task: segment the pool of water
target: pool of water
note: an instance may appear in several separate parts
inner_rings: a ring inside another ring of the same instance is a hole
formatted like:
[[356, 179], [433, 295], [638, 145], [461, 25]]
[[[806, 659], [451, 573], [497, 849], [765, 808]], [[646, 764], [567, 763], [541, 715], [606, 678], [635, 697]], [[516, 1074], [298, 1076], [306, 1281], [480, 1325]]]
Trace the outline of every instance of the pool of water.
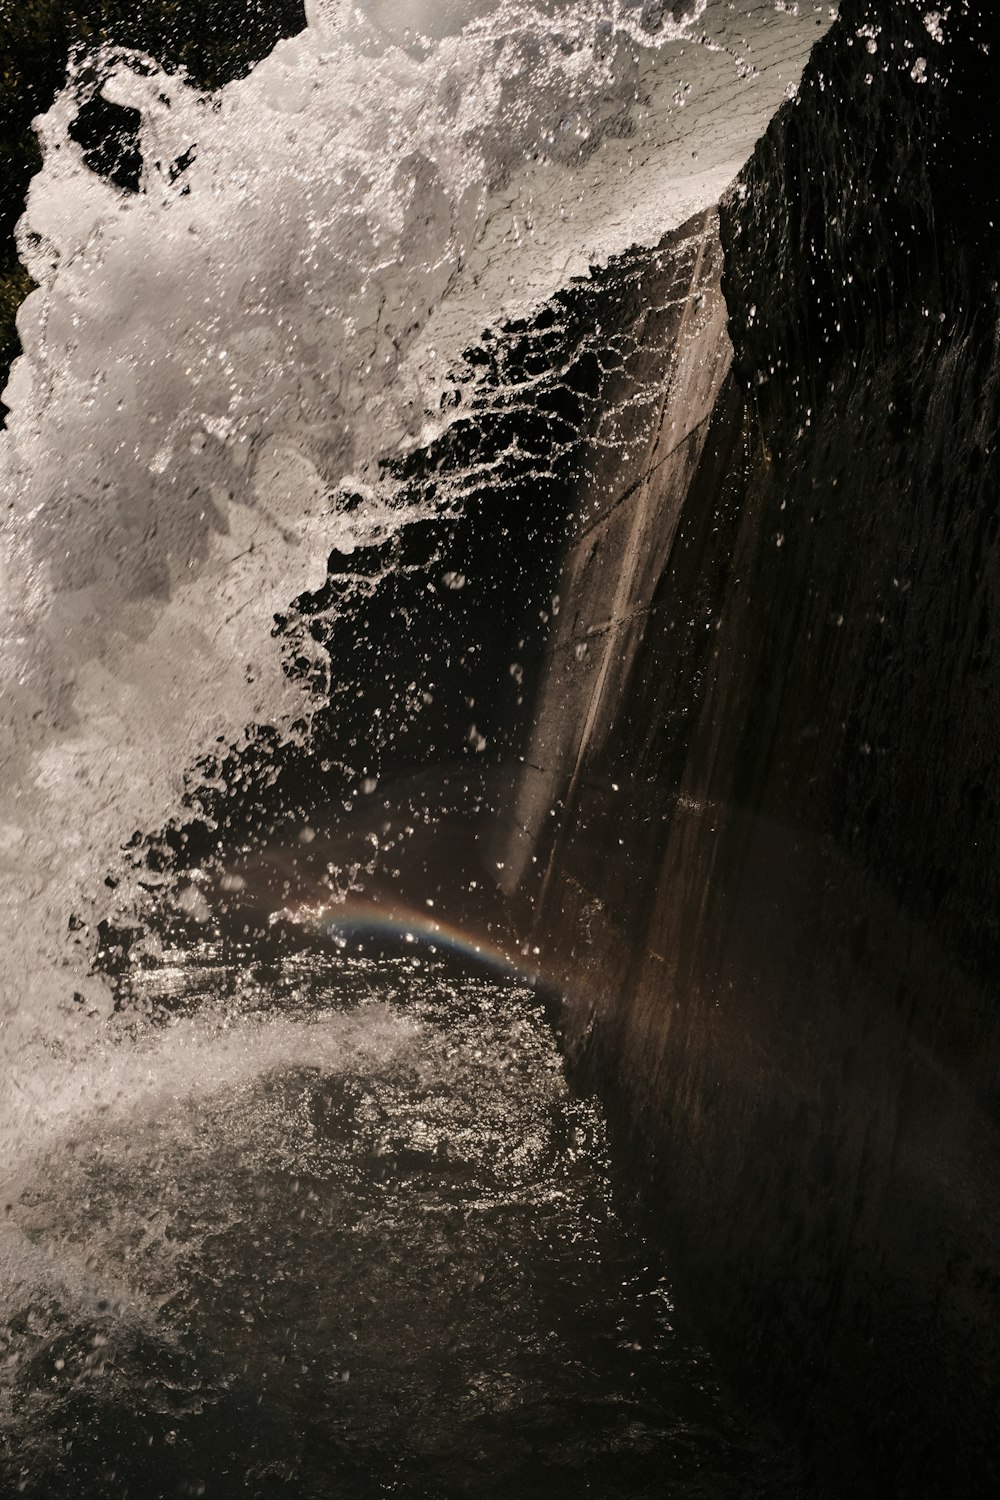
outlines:
[[573, 1097], [535, 993], [518, 979], [463, 973], [417, 956], [346, 960], [301, 953], [256, 971], [198, 950], [171, 954], [142, 981], [144, 1020], [127, 1019], [88, 1064], [92, 1075], [10, 1175], [0, 1238], [0, 1492], [77, 1500], [176, 1497], [497, 1497], [696, 1497], [711, 1500], [796, 1493], [782, 1457], [749, 1431], [717, 1384], [707, 1355], [678, 1329], [665, 1269], [616, 1213], [603, 1119], [594, 1101]]

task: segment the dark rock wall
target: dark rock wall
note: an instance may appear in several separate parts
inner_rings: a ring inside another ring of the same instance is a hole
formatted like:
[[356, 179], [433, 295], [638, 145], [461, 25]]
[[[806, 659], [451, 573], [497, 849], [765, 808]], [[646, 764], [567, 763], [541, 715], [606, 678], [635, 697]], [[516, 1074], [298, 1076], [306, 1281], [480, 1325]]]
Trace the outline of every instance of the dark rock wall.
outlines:
[[[664, 359], [658, 432], [579, 493], [580, 524], [563, 569], [562, 605], [534, 730], [497, 856], [544, 968], [563, 991], [567, 1051], [614, 1103], [621, 1147], [716, 1341], [805, 1435], [819, 1493], [949, 1496], [994, 1494], [1000, 1433], [1000, 1065], [997, 753], [1000, 742], [997, 269], [992, 84], [1000, 43], [988, 9], [953, 4], [941, 26], [908, 3], [848, 5], [721, 210], [721, 252], [709, 223], [672, 355]], [[722, 255], [733, 365], [715, 280]]]

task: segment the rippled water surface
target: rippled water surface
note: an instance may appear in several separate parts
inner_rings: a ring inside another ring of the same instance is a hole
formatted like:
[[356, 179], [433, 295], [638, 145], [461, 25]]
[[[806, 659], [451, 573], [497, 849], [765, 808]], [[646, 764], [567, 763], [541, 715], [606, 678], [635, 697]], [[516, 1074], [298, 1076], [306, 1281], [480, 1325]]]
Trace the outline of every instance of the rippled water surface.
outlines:
[[716, 1387], [706, 1357], [674, 1329], [671, 1293], [659, 1267], [615, 1217], [602, 1118], [591, 1102], [572, 1097], [535, 995], [516, 980], [464, 975], [410, 958], [291, 958], [255, 974], [189, 953], [147, 976], [145, 998], [161, 1021], [129, 1027], [93, 1065], [93, 1110], [69, 1111], [6, 1188], [0, 1320], [0, 1491], [46, 1497], [287, 1496], [537, 1497], [754, 1496], [790, 1494], [781, 1465], [745, 1432]]

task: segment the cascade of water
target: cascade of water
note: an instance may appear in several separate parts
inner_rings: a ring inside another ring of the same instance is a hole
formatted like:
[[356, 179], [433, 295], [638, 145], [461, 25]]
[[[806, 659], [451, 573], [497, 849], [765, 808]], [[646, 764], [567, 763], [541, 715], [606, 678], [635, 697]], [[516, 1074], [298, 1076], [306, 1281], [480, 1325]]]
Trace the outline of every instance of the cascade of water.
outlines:
[[[0, 1309], [19, 1410], [0, 1391], [0, 1449], [13, 1431], [30, 1448], [33, 1392], [54, 1389], [33, 1483], [60, 1472], [92, 1401], [98, 1438], [156, 1386], [149, 1442], [174, 1443], [175, 1400], [185, 1420], [219, 1406], [211, 1443], [229, 1442], [229, 1392], [252, 1345], [230, 1327], [229, 1282], [247, 1299], [262, 1244], [274, 1284], [286, 1278], [287, 1225], [301, 1176], [315, 1175], [323, 1212], [300, 1238], [307, 1274], [324, 1262], [332, 1232], [345, 1259], [326, 1312], [356, 1288], [341, 1195], [380, 1267], [382, 1238], [400, 1225], [432, 1227], [416, 1261], [451, 1288], [428, 1201], [448, 1233], [521, 1194], [520, 1217], [494, 1235], [505, 1264], [536, 1261], [557, 1286], [565, 1264], [583, 1287], [588, 1225], [612, 1236], [602, 1177], [574, 1187], [576, 1129], [600, 1130], [567, 1099], [551, 1040], [527, 993], [423, 982], [416, 969], [363, 969], [380, 1000], [347, 1016], [348, 967], [254, 998], [252, 981], [208, 963], [197, 1016], [156, 1032], [126, 1018], [109, 1027], [88, 933], [111, 899], [126, 913], [132, 896], [116, 856], [133, 833], [164, 826], [204, 752], [240, 744], [257, 724], [306, 740], [312, 699], [284, 674], [273, 619], [325, 577], [327, 556], [389, 537], [409, 519], [379, 463], [428, 444], [450, 421], [444, 382], [485, 328], [531, 311], [571, 280], [634, 244], [647, 245], [716, 201], [804, 61], [819, 7], [638, 0], [310, 0], [307, 29], [217, 96], [204, 96], [152, 59], [108, 50], [77, 61], [65, 88], [37, 125], [45, 156], [19, 229], [20, 252], [37, 285], [18, 315], [23, 351], [4, 395], [11, 419], [0, 439], [0, 636], [0, 1052], [5, 1078], [0, 1124], [11, 1218], [0, 1247], [10, 1298]], [[97, 92], [138, 119], [135, 182], [92, 172], [73, 123]], [[565, 1378], [587, 1425], [594, 1384], [572, 1349], [552, 1361], [533, 1310], [510, 1361], [536, 1360], [539, 1391]], [[260, 1350], [300, 1421], [299, 1381], [286, 1361], [284, 1310]], [[200, 1307], [232, 1369], [204, 1386], [191, 1351]], [[396, 1360], [403, 1297], [388, 1289], [392, 1337], [376, 1328], [374, 1366]], [[465, 936], [407, 911], [395, 924], [461, 952]], [[474, 1347], [458, 1360], [471, 1385], [454, 1400], [479, 1444]], [[387, 1151], [413, 1204], [381, 1206]], [[98, 1353], [113, 1339], [122, 1386], [94, 1386], [116, 1363]], [[554, 1454], [562, 1441], [559, 1410], [540, 1425]], [[356, 909], [340, 935], [386, 920]], [[259, 1172], [276, 1196], [255, 1222]], [[261, 1465], [284, 1453], [283, 1438], [258, 1444]], [[114, 1280], [122, 1301], [109, 1311], [98, 1277]], [[427, 1324], [442, 1349], [456, 1316]], [[177, 1312], [189, 1261], [197, 1295]], [[652, 1424], [657, 1453], [676, 1441]], [[659, 1304], [648, 1326], [670, 1336]], [[327, 911], [290, 914], [329, 926]], [[322, 1336], [308, 1358], [327, 1366]], [[350, 1115], [347, 1146], [332, 1127]], [[215, 1243], [228, 1264], [215, 1280]]]
[[[310, 706], [283, 674], [271, 633], [274, 615], [323, 575], [327, 553], [391, 533], [402, 517], [377, 475], [376, 460], [426, 442], [447, 418], [439, 402], [444, 376], [484, 326], [536, 305], [563, 283], [632, 243], [648, 243], [718, 196], [802, 61], [815, 24], [768, 7], [766, 57], [755, 71], [731, 19], [695, 0], [685, 9], [592, 0], [362, 7], [314, 0], [306, 30], [216, 97], [204, 97], [149, 59], [107, 52], [82, 61], [38, 127], [45, 157], [19, 230], [20, 251], [37, 284], [18, 316], [23, 349], [5, 393], [11, 419], [0, 441], [0, 487], [4, 496], [0, 899], [6, 935], [0, 1002], [8, 1057], [32, 1035], [68, 1037], [106, 1006], [82, 935], [109, 896], [103, 879], [124, 839], [168, 820], [198, 754], [263, 722], [300, 735]], [[140, 191], [130, 192], [89, 170], [70, 126], [93, 90], [139, 113]], [[367, 503], [344, 508], [346, 489]]]

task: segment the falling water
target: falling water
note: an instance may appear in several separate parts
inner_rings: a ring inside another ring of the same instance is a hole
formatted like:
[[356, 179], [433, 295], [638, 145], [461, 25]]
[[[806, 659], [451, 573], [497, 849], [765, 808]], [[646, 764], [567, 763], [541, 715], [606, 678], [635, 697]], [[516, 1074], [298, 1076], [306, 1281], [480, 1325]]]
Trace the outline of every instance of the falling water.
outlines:
[[[5, 1164], [3, 1456], [5, 1478], [38, 1494], [330, 1493], [460, 1494], [562, 1493], [593, 1472], [597, 1494], [642, 1494], [668, 1458], [686, 1495], [711, 1451], [716, 1495], [740, 1493], [750, 1461], [697, 1356], [672, 1334], [669, 1298], [655, 1275], [633, 1261], [610, 1202], [600, 1116], [569, 1096], [530, 991], [518, 977], [469, 978], [399, 959], [313, 957], [297, 986], [283, 970], [234, 972], [215, 954], [168, 955], [160, 970], [185, 976], [180, 1014], [153, 995], [143, 1024], [113, 1017], [89, 938], [101, 916], [134, 912], [136, 893], [119, 856], [130, 837], [168, 824], [207, 750], [242, 744], [253, 724], [305, 745], [318, 699], [284, 674], [273, 619], [325, 576], [327, 556], [384, 539], [410, 520], [380, 462], [425, 447], [450, 419], [440, 400], [448, 375], [477, 339], [633, 244], [648, 245], [717, 199], [805, 60], [814, 18], [766, 5], [766, 46], [755, 61], [747, 20], [763, 9], [558, 1], [353, 6], [313, 0], [307, 29], [219, 94], [205, 96], [152, 59], [116, 50], [81, 59], [37, 129], [45, 155], [19, 228], [19, 251], [37, 286], [22, 307], [0, 458], [3, 497], [0, 902], [4, 915], [0, 1046], [8, 1087], [0, 1112]], [[70, 127], [94, 92], [140, 115], [138, 191], [91, 172]], [[653, 1388], [671, 1360], [687, 1370], [689, 1406], [679, 1416]]]

